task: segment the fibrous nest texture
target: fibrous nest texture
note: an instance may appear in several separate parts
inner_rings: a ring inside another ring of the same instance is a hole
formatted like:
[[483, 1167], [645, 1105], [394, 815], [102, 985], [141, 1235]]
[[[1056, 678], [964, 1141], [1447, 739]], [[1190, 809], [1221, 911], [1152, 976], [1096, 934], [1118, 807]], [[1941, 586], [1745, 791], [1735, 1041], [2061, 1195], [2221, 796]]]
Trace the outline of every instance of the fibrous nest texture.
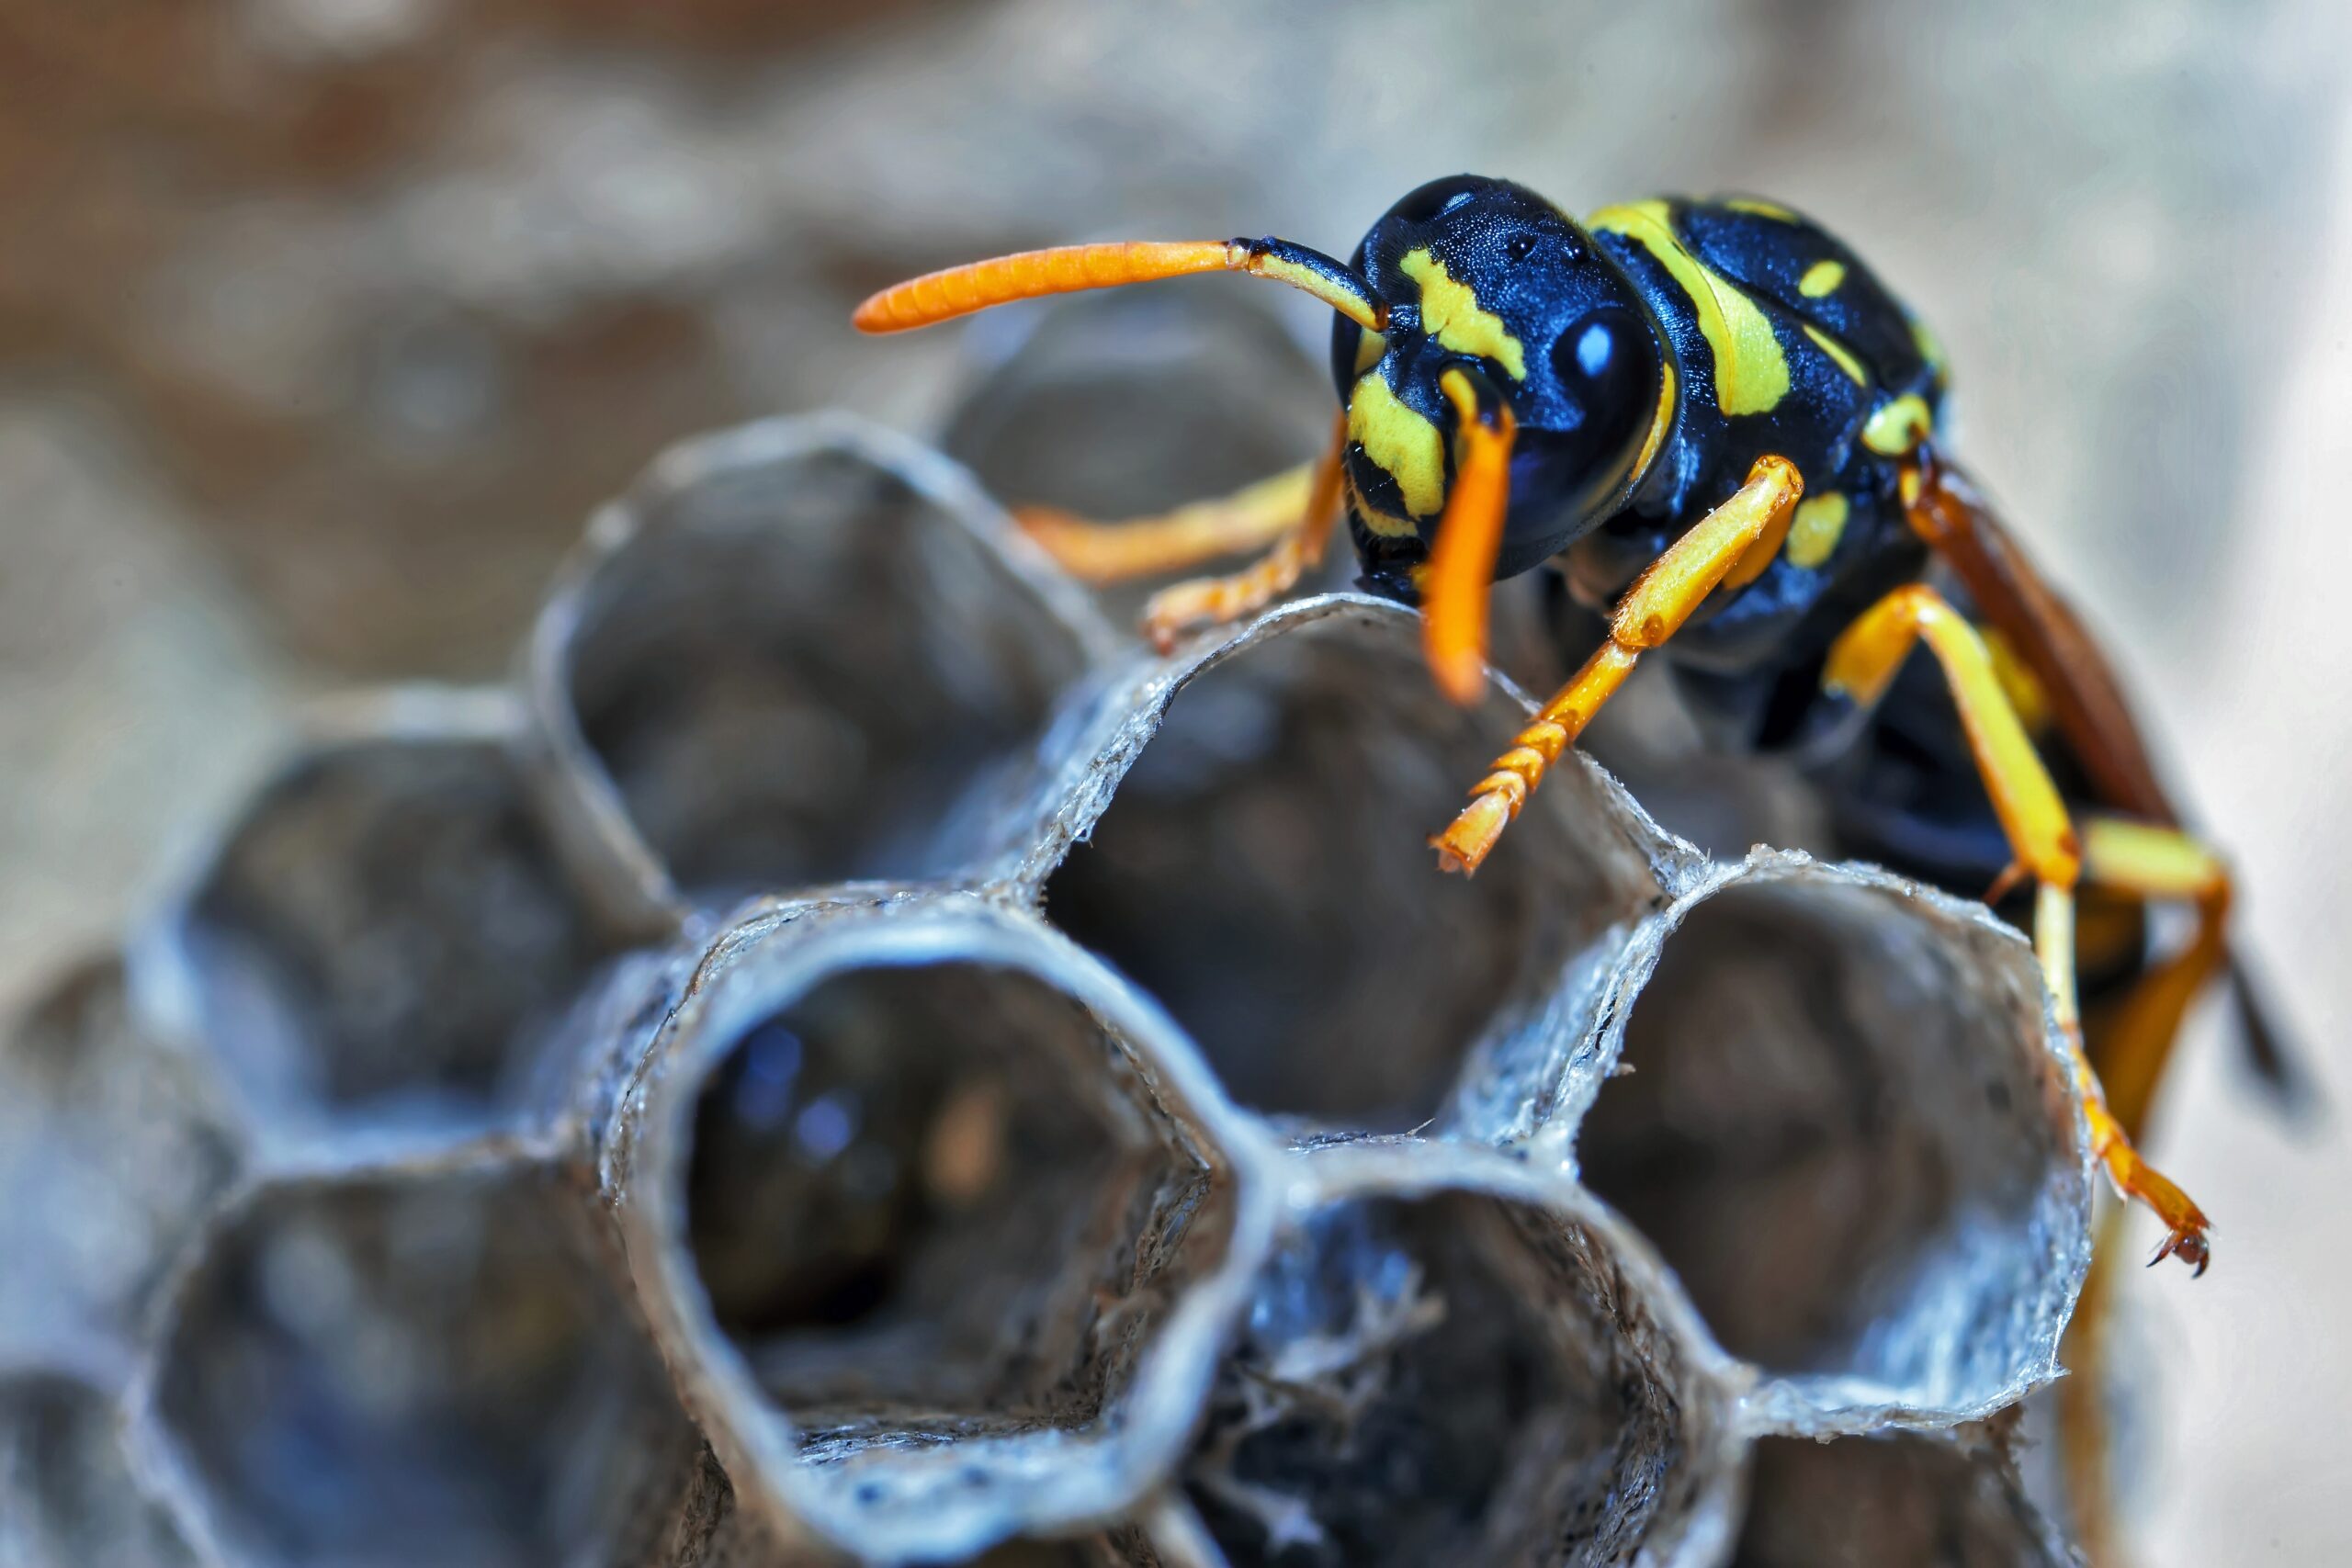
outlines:
[[[2016, 1478], [2002, 1414], [2047, 1381], [2088, 1257], [2086, 1165], [2030, 951], [1982, 910], [1876, 872], [1768, 850], [1718, 861], [1658, 828], [1609, 775], [1579, 756], [1555, 773], [1476, 881], [1440, 878], [1423, 844], [1525, 709], [1513, 689], [1455, 710], [1421, 674], [1411, 614], [1349, 593], [1313, 594], [1162, 659], [1138, 649], [1031, 549], [966, 468], [906, 439], [834, 414], [746, 427], [679, 446], [594, 522], [501, 689], [382, 693], [331, 711], [186, 864], [153, 919], [27, 1011], [0, 1051], [0, 1563], [758, 1565], [831, 1562], [1485, 1564], [2066, 1561]], [[956, 428], [983, 473], [1033, 438], [1017, 377]]]

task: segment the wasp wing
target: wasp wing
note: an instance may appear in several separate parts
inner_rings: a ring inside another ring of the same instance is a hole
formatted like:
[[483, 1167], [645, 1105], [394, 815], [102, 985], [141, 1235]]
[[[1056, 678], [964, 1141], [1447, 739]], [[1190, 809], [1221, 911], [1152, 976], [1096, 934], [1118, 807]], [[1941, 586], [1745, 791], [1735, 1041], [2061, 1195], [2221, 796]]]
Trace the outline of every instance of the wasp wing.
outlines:
[[[2137, 720], [2110, 662], [2070, 604], [2046, 581], [2001, 523], [1973, 481], [1939, 458], [1925, 468], [1917, 501], [1908, 509], [1912, 526], [1962, 582], [1982, 618], [2000, 634], [2039, 680], [2063, 736], [2083, 766], [2101, 804], [2152, 824], [2178, 827], [2180, 818], [2155, 769]], [[2310, 1076], [2288, 1049], [2240, 961], [2232, 956], [2232, 987], [2248, 1062], [2275, 1099], [2291, 1109], [2309, 1103]]]

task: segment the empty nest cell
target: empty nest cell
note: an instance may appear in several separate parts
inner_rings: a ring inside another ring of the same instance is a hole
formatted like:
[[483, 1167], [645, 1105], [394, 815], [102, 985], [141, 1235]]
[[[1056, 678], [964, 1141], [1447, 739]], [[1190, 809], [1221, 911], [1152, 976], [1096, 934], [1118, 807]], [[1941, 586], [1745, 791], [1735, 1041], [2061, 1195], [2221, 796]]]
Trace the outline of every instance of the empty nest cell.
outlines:
[[84, 1356], [121, 1353], [140, 1342], [150, 1307], [172, 1263], [236, 1172], [240, 1150], [225, 1108], [199, 1063], [149, 1038], [131, 1019], [121, 966], [111, 955], [76, 967], [31, 1005], [0, 1041], [0, 1362], [14, 1355]]
[[[1386, 1176], [1357, 1177], [1289, 1234], [1260, 1277], [1244, 1332], [1221, 1373], [1207, 1426], [1184, 1468], [1188, 1493], [1231, 1568], [1474, 1562], [1526, 1566], [1616, 1562], [1644, 1552], [1661, 1562], [1723, 1534], [1736, 1469], [1721, 1393], [1673, 1325], [1672, 1285], [1570, 1194], [1513, 1174], [1499, 1178], [1473, 1156], [1403, 1146], [1346, 1158]], [[1430, 1172], [1451, 1168], [1461, 1185], [1424, 1186]]]
[[697, 1446], [629, 1312], [594, 1265], [552, 1179], [525, 1167], [418, 1170], [264, 1189], [227, 1219], [183, 1291], [160, 1358], [150, 1411], [183, 1494], [209, 1538], [240, 1564], [349, 1568], [434, 1562], [486, 1565], [631, 1562], [632, 1534], [658, 1514]]
[[149, 989], [210, 1053], [264, 1134], [315, 1138], [356, 1131], [455, 1138], [518, 1122], [547, 1084], [556, 1026], [608, 949], [571, 882], [514, 750], [514, 711], [499, 698], [468, 694], [408, 693], [363, 705], [278, 771], [233, 823], [142, 954]]
[[1875, 1568], [1879, 1564], [1931, 1562], [1955, 1568], [2064, 1568], [2077, 1560], [2029, 1502], [2008, 1461], [1990, 1443], [1962, 1440], [1948, 1434], [1894, 1432], [1827, 1441], [1786, 1438], [1764, 1438], [1754, 1451], [1748, 1509], [1733, 1562], [1736, 1568]]
[[1028, 742], [1060, 688], [1085, 667], [1086, 638], [1001, 552], [1002, 520], [952, 467], [847, 422], [778, 422], [681, 449], [663, 458], [630, 502], [602, 517], [568, 583], [544, 613], [532, 652], [537, 702], [588, 812], [653, 901], [718, 904], [749, 894], [856, 877], [908, 877], [935, 870], [940, 825], [962, 793]]
[[1779, 1376], [1819, 1412], [1862, 1412], [1893, 1404], [1956, 1419], [2012, 1398], [2055, 1372], [2054, 1348], [2086, 1259], [2086, 1187], [2073, 1111], [2047, 1033], [2030, 951], [1984, 916], [1878, 874], [1815, 866], [1799, 857], [1768, 857], [1690, 901], [1666, 922], [1663, 951], [1625, 1020], [1620, 1075], [1602, 1090], [1577, 1136], [1582, 1178], [1659, 1247], [1724, 1348]]
[[1101, 965], [1023, 914], [964, 896], [930, 894], [820, 902], [764, 914], [722, 941], [649, 1059], [656, 1065], [625, 1145], [631, 1262], [660, 1293], [662, 1330], [711, 1376], [694, 1392], [740, 1493], [758, 1481], [775, 1507], [868, 1557], [951, 1561], [1017, 1533], [1060, 1530], [1127, 1506], [1181, 1447], [1207, 1380], [1219, 1324], [1238, 1306], [1266, 1207], [1234, 1166], [1231, 1115], [1170, 1026]]
[[[1441, 875], [1426, 840], [1459, 809], [1466, 789], [1524, 719], [1523, 709], [1501, 691], [1465, 711], [1434, 690], [1418, 653], [1418, 617], [1376, 601], [1331, 596], [1277, 610], [1222, 649], [1180, 660], [1155, 732], [1149, 709], [1126, 722], [1148, 734], [1099, 817], [1084, 817], [1042, 894], [1047, 917], [1158, 998], [1198, 1042], [1234, 1099], [1262, 1113], [1354, 1130], [1399, 1131], [1430, 1120], [1472, 1057], [1574, 1036], [1559, 1010], [1576, 974], [1605, 964], [1618, 936], [1657, 891], [1627, 817], [1573, 761], [1560, 769], [1476, 880]], [[1133, 746], [1125, 733], [1108, 745], [1115, 767]]]

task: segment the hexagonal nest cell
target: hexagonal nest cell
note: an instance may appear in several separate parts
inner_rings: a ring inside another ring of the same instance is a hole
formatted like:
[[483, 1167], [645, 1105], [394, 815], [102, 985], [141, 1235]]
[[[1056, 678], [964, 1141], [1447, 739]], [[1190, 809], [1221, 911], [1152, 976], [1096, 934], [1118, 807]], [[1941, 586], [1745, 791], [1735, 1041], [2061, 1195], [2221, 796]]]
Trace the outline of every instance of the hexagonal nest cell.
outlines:
[[785, 1465], [779, 1493], [842, 1543], [877, 1555], [947, 1555], [1023, 1527], [1061, 1526], [1100, 1512], [1150, 1452], [1180, 1444], [1212, 1345], [1201, 1301], [1238, 1297], [1247, 1269], [1241, 1185], [1216, 1119], [1191, 1103], [1206, 1081], [1159, 1019], [1097, 964], [1018, 913], [968, 898], [928, 897], [822, 902], [758, 917], [725, 939], [662, 1043], [625, 1160], [633, 1265], [654, 1277], [679, 1356], [726, 1355], [700, 1399], [729, 1441]]
[[[2064, 1560], [2016, 1491], [2003, 1436], [1793, 1438], [1971, 1424], [2048, 1381], [2089, 1252], [2089, 1167], [2030, 949], [1985, 912], [1876, 873], [1768, 851], [1723, 865], [1667, 833], [1581, 753], [1563, 757], [1476, 881], [1441, 876], [1426, 844], [1528, 713], [1507, 685], [1463, 710], [1432, 689], [1412, 611], [1356, 594], [1310, 595], [1160, 657], [1118, 638], [953, 464], [851, 418], [768, 422], [679, 447], [599, 520], [534, 629], [515, 692], [392, 694], [318, 726], [246, 804], [125, 959], [70, 977], [0, 1052], [0, 1562], [754, 1568], [842, 1561], [1065, 1568], [1758, 1562]], [[1258, 420], [1181, 352], [1198, 324], [1129, 331], [1142, 295], [1046, 317], [957, 427], [974, 453], [1077, 504], [1200, 479], [1190, 459], [1134, 466], [1046, 440], [1048, 425], [1126, 419], [1098, 389], [1165, 370], [1166, 434]]]
[[2054, 1373], [2054, 1348], [2086, 1263], [2086, 1185], [2075, 1110], [2046, 1025], [2040, 983], [2026, 945], [1979, 909], [1921, 895], [1891, 878], [1814, 871], [1800, 860], [1763, 860], [1763, 876], [1728, 880], [1689, 900], [1669, 920], [1661, 955], [1624, 1021], [1620, 1077], [1604, 1089], [1577, 1134], [1581, 1178], [1658, 1245], [1724, 1348], [1804, 1390], [1807, 1402], [1833, 1410], [1897, 1404], [1962, 1418], [2013, 1399]]
[[688, 1178], [688, 1216], [695, 1259], [720, 1326], [748, 1357], [766, 1394], [796, 1422], [804, 1451], [821, 1454], [887, 1432], [897, 1438], [1081, 1423], [1095, 1418], [1114, 1368], [1085, 1363], [1098, 1314], [1148, 1309], [1130, 1297], [1138, 1243], [1180, 1218], [1205, 1224], [1185, 1236], [1206, 1241], [1219, 1224], [1204, 1170], [1179, 1170], [1083, 1009], [1037, 978], [1001, 969], [945, 964], [855, 971], [831, 977], [743, 1036], [702, 1094]]
[[[1408, 1145], [1341, 1154], [1386, 1178], [1356, 1179], [1298, 1225], [1260, 1276], [1244, 1333], [1223, 1370], [1206, 1429], [1185, 1466], [1188, 1492], [1231, 1568], [1476, 1562], [1602, 1563], [1698, 1550], [1725, 1530], [1737, 1474], [1725, 1395], [1700, 1366], [1671, 1286], [1594, 1214], [1513, 1172], [1488, 1172], [1496, 1190], [1479, 1190], [1476, 1162]], [[1431, 1170], [1451, 1166], [1464, 1185], [1416, 1190]]]
[[759, 426], [671, 452], [629, 502], [605, 513], [534, 637], [534, 682], [550, 731], [650, 897], [719, 905], [750, 894], [855, 877], [908, 877], [937, 870], [941, 821], [971, 783], [1028, 743], [1059, 690], [1083, 670], [1095, 624], [1040, 589], [1005, 552], [1003, 518], [955, 470], [904, 441], [840, 420]]
[[2005, 1454], [1984, 1436], [1960, 1439], [1942, 1434], [1892, 1433], [1821, 1441], [1789, 1438], [1765, 1438], [1756, 1449], [1750, 1485], [1751, 1500], [1733, 1562], [1736, 1568], [1861, 1568], [1877, 1564], [1937, 1562], [1959, 1568], [2068, 1568], [2077, 1561], [2048, 1521], [2032, 1506]]
[[[1576, 762], [1562, 768], [1514, 825], [1512, 841], [1476, 879], [1440, 876], [1426, 840], [1459, 809], [1465, 786], [1523, 720], [1523, 709], [1501, 691], [1471, 710], [1454, 707], [1433, 688], [1418, 651], [1418, 617], [1372, 600], [1334, 597], [1291, 605], [1226, 645], [1145, 678], [1172, 683], [1172, 694], [1121, 689], [1111, 708], [1128, 723], [1105, 746], [1125, 766], [1106, 806], [1069, 829], [1077, 840], [1042, 888], [1047, 917], [1160, 999], [1200, 1043], [1233, 1097], [1262, 1113], [1351, 1129], [1400, 1132], [1435, 1117], [1474, 1055], [1554, 1043], [1575, 1033], [1559, 1011], [1569, 993], [1611, 954], [1614, 940], [1658, 894], [1643, 846], [1628, 836], [1628, 817]], [[1128, 717], [1136, 700], [1166, 703], [1155, 731]]]
[[516, 1122], [548, 1088], [556, 1027], [609, 948], [539, 817], [514, 742], [517, 709], [483, 694], [399, 693], [345, 716], [272, 778], [226, 835], [178, 904], [139, 952], [141, 984], [184, 1032], [203, 1043], [265, 1134], [328, 1141], [356, 1132], [460, 1137]]
[[623, 1302], [616, 1298], [553, 1180], [527, 1167], [419, 1169], [265, 1189], [232, 1214], [185, 1286], [161, 1354], [147, 1414], [182, 1495], [209, 1537], [241, 1564], [324, 1564], [633, 1562], [632, 1534], [644, 1529], [699, 1447]]
[[0, 1360], [17, 1355], [81, 1356], [123, 1353], [138, 1343], [158, 1290], [181, 1250], [231, 1181], [241, 1159], [238, 1140], [221, 1097], [198, 1061], [148, 1038], [130, 1017], [120, 964], [110, 956], [77, 967], [32, 1005], [0, 1043]]
[[124, 1568], [177, 1568], [195, 1562], [165, 1515], [136, 1489], [119, 1440], [117, 1404], [102, 1388], [85, 1379], [56, 1370], [20, 1368], [0, 1371], [0, 1562], [11, 1568], [66, 1568], [66, 1564], [120, 1565]]

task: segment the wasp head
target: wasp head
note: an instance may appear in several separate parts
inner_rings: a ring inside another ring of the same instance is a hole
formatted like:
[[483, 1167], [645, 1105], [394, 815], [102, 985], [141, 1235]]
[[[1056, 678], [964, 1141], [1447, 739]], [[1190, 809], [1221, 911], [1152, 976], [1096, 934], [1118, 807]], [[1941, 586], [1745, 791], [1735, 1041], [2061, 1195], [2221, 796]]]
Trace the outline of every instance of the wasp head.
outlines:
[[1507, 577], [1536, 565], [1609, 515], [1633, 488], [1664, 401], [1664, 370], [1656, 322], [1623, 273], [1580, 226], [1534, 192], [1508, 182], [1462, 175], [1432, 182], [1404, 197], [1371, 228], [1351, 261], [1384, 308], [1385, 331], [1373, 331], [1340, 316], [1331, 344], [1333, 378], [1350, 414], [1347, 472], [1351, 505], [1382, 559], [1370, 574], [1371, 585], [1408, 595], [1410, 570], [1431, 547], [1453, 479], [1458, 412], [1439, 383], [1449, 367], [1469, 370], [1487, 395], [1507, 402], [1518, 426], [1510, 464], [1510, 502], [1495, 576]]

